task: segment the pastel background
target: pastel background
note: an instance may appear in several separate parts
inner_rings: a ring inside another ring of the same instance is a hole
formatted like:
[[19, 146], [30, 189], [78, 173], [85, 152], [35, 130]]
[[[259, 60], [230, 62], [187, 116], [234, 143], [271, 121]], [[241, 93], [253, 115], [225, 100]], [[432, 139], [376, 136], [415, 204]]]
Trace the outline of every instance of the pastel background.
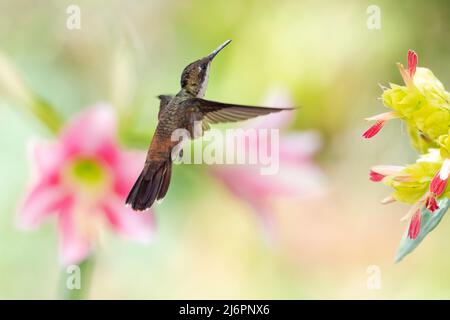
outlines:
[[[446, 218], [414, 253], [397, 265], [392, 260], [407, 223], [399, 221], [409, 208], [401, 203], [384, 206], [379, 203], [391, 190], [368, 180], [369, 166], [382, 163], [401, 165], [415, 161], [416, 156], [400, 123], [392, 121], [371, 141], [364, 140], [361, 136], [368, 126], [362, 118], [385, 111], [378, 98], [382, 92], [378, 84], [402, 83], [395, 62], [406, 63], [407, 49], [413, 49], [419, 54], [419, 64], [432, 70], [448, 89], [450, 85], [450, 44], [448, 40], [450, 7], [446, 1], [413, 2], [409, 1], [214, 1], [199, 0], [181, 1], [16, 1], [0, 0], [0, 299], [58, 299], [60, 282], [67, 274], [58, 257], [59, 240], [56, 215], [49, 215], [35, 231], [25, 231], [17, 227], [21, 204], [35, 181], [33, 163], [36, 159], [29, 153], [31, 141], [60, 140], [32, 111], [20, 88], [26, 87], [33, 99], [40, 98], [53, 108], [67, 124], [99, 102], [105, 103], [116, 118], [117, 147], [124, 152], [144, 151], [155, 128], [158, 109], [157, 95], [178, 92], [180, 72], [188, 63], [207, 54], [226, 39], [234, 40], [213, 62], [206, 98], [225, 102], [302, 106], [288, 119], [270, 119], [282, 129], [283, 154], [281, 175], [267, 179], [242, 173], [236, 168], [216, 168], [195, 165], [175, 166], [171, 187], [163, 203], [155, 206], [153, 212], [155, 226], [150, 243], [140, 244], [121, 237], [114, 228], [102, 227], [101, 238], [94, 248], [95, 263], [87, 298], [114, 299], [232, 299], [347, 299], [450, 298], [449, 224]], [[67, 7], [74, 4], [81, 8], [81, 30], [66, 29]], [[370, 4], [381, 8], [381, 30], [369, 30], [366, 24]], [[372, 265], [381, 271], [381, 289], [372, 291], [367, 285]]]

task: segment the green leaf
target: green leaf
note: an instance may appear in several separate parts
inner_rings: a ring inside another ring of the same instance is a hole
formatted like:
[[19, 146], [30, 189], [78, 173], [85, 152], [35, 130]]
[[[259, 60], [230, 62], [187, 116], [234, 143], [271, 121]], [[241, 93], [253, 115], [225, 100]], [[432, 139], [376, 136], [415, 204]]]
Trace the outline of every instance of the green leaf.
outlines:
[[395, 258], [395, 262], [400, 262], [406, 255], [410, 253], [420, 244], [427, 234], [431, 232], [440, 222], [442, 218], [450, 207], [450, 200], [446, 198], [438, 201], [439, 208], [434, 213], [430, 213], [430, 211], [425, 208], [422, 209], [421, 223], [421, 227], [419, 235], [416, 239], [410, 239], [408, 236], [408, 231], [407, 229], [400, 243], [400, 245]]

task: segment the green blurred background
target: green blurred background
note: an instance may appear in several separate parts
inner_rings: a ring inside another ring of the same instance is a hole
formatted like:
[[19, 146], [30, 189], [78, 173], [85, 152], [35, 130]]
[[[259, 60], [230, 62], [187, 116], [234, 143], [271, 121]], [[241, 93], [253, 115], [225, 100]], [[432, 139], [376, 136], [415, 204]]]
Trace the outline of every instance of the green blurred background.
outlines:
[[[367, 181], [369, 167], [376, 164], [407, 164], [417, 159], [399, 122], [390, 122], [379, 136], [367, 142], [360, 136], [367, 127], [363, 117], [383, 112], [378, 84], [402, 83], [395, 62], [405, 62], [407, 49], [413, 49], [419, 54], [419, 65], [430, 68], [448, 89], [450, 85], [449, 5], [447, 1], [241, 1], [214, 1], [200, 0], [178, 1], [0, 1], [0, 50], [9, 57], [33, 91], [53, 105], [67, 118], [97, 101], [110, 101], [135, 129], [125, 137], [128, 145], [144, 148], [154, 130], [158, 103], [155, 95], [178, 92], [180, 74], [185, 65], [209, 52], [228, 38], [234, 41], [213, 63], [206, 97], [215, 100], [258, 105], [273, 87], [282, 87], [292, 94], [295, 104], [301, 106], [291, 130], [317, 130], [323, 138], [323, 146], [316, 159], [328, 180], [322, 196], [294, 201], [280, 201], [277, 205], [278, 240], [270, 245], [265, 241], [251, 211], [201, 168], [195, 166], [177, 167], [169, 195], [156, 211], [158, 230], [152, 245], [144, 246], [124, 241], [111, 234], [98, 251], [90, 298], [207, 298], [293, 299], [306, 298], [450, 298], [449, 222], [445, 219], [414, 253], [399, 264], [393, 264], [394, 254], [406, 225], [399, 220], [409, 208], [401, 204], [382, 206], [378, 201], [390, 192], [387, 187]], [[28, 185], [29, 169], [26, 146], [31, 138], [52, 137], [47, 130], [17, 103], [0, 96], [0, 298], [50, 299], [57, 297], [58, 282], [62, 272], [57, 259], [57, 234], [54, 223], [49, 221], [35, 232], [20, 231], [15, 227], [16, 209]], [[67, 7], [72, 4], [81, 7], [81, 30], [66, 29]], [[366, 25], [368, 5], [378, 5], [381, 10], [381, 30], [369, 30]], [[371, 265], [380, 266], [382, 288], [372, 291], [366, 286]]]

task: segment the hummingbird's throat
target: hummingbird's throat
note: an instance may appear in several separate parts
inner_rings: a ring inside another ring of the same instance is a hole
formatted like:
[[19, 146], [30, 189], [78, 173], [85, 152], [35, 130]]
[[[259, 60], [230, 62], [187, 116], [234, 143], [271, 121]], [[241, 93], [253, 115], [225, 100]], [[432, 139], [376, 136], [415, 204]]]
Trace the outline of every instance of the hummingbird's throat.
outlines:
[[198, 98], [203, 98], [206, 92], [206, 89], [208, 84], [210, 67], [210, 62], [207, 66], [204, 76], [200, 84], [200, 86], [198, 94], [195, 96]]

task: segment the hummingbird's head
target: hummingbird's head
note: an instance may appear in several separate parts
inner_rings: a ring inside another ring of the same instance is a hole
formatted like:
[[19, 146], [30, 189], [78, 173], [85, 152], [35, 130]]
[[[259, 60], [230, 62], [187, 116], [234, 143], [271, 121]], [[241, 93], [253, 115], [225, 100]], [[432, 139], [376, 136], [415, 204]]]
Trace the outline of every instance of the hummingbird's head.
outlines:
[[220, 46], [207, 56], [192, 63], [187, 66], [183, 71], [181, 78], [181, 87], [191, 94], [197, 97], [202, 98], [205, 93], [207, 85], [210, 65], [214, 57], [227, 45], [232, 41], [228, 40]]

